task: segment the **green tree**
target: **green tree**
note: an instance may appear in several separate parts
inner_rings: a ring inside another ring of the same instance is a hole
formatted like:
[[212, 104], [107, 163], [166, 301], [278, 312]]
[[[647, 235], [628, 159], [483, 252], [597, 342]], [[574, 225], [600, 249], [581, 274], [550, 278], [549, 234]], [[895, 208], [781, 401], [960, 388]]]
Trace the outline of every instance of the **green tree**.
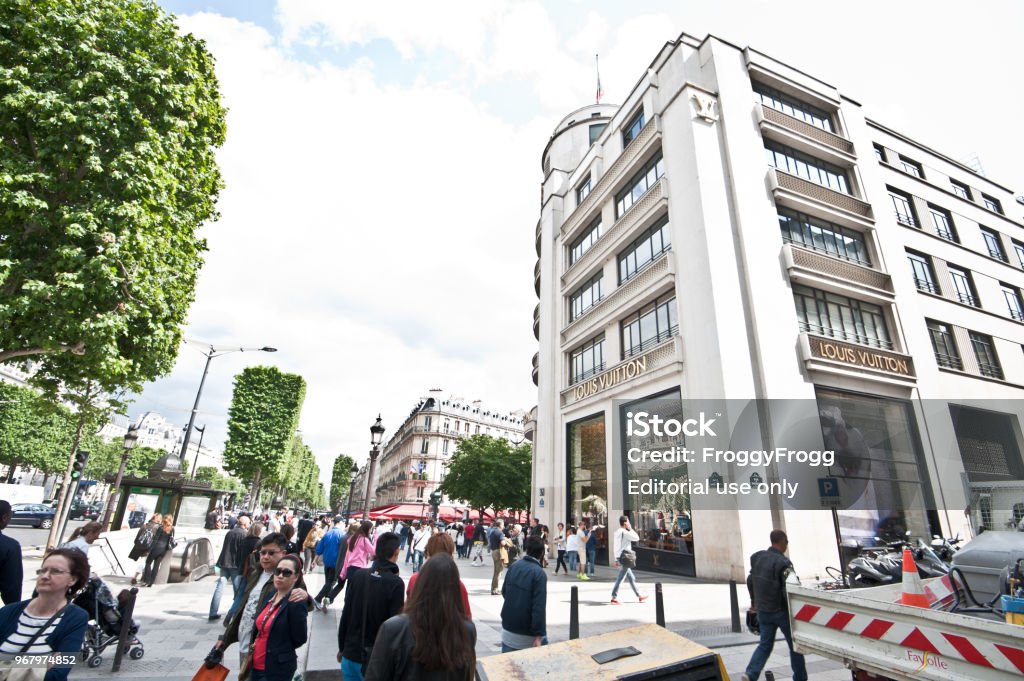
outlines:
[[473, 508], [480, 509], [484, 508], [523, 510], [529, 508], [530, 494], [532, 450], [528, 442], [514, 448], [507, 440], [482, 434], [461, 440], [451, 458], [446, 464], [446, 476], [440, 487], [441, 491], [452, 500], [463, 500]]
[[330, 508], [336, 511], [340, 510], [342, 502], [348, 495], [352, 476], [351, 471], [355, 461], [349, 456], [345, 454], [339, 454], [335, 459], [333, 464], [329, 498], [330, 504]]
[[75, 419], [73, 414], [63, 405], [57, 405], [39, 395], [37, 391], [28, 388], [0, 382], [0, 462], [9, 466], [11, 474], [15, 466], [31, 467], [39, 469], [48, 474], [62, 470], [68, 459], [74, 438]]
[[291, 472], [286, 467], [291, 464], [291, 450], [305, 395], [306, 385], [302, 376], [282, 373], [276, 367], [248, 367], [235, 377], [233, 397], [228, 412], [228, 439], [225, 444], [224, 459], [227, 470], [237, 477], [253, 481], [253, 499], [257, 498], [264, 479], [278, 483]]
[[214, 489], [221, 489], [237, 493], [244, 493], [245, 489], [244, 484], [232, 477], [223, 474], [220, 470], [215, 467], [201, 466], [196, 469], [195, 480], [210, 483]]
[[222, 183], [214, 152], [224, 141], [225, 119], [212, 59], [201, 40], [180, 33], [171, 17], [149, 0], [10, 0], [0, 3], [0, 362], [32, 357], [37, 364], [36, 380], [56, 395], [56, 387], [94, 379], [104, 392], [132, 389], [172, 369], [206, 244], [196, 233], [202, 223], [216, 217], [215, 202]]

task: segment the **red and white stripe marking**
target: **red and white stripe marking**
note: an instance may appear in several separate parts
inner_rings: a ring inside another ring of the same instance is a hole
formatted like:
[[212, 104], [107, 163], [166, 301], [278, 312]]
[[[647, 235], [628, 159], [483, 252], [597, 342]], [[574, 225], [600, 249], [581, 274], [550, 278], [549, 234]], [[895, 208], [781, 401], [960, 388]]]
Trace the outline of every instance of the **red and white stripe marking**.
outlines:
[[893, 644], [917, 651], [927, 652], [985, 667], [1018, 674], [1024, 674], [1024, 649], [993, 643], [978, 639], [969, 640], [964, 636], [942, 632], [936, 629], [891, 621], [867, 615], [860, 615], [836, 609], [806, 604], [794, 615], [794, 620]]

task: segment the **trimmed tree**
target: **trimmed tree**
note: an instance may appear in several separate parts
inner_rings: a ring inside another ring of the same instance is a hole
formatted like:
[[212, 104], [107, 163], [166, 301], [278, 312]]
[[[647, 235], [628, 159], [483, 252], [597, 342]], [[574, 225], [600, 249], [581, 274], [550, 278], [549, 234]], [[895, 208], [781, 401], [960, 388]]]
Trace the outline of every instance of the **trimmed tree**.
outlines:
[[465, 501], [473, 508], [481, 510], [491, 507], [497, 510], [509, 509], [524, 510], [528, 508], [530, 497], [532, 451], [528, 442], [515, 447], [505, 439], [480, 434], [461, 440], [452, 456], [446, 464], [446, 476], [440, 487], [441, 491], [451, 499]]
[[140, 391], [144, 383], [168, 372], [173, 366], [206, 244], [196, 233], [202, 223], [216, 217], [215, 204], [222, 182], [214, 154], [225, 136], [225, 118], [211, 56], [201, 40], [179, 33], [173, 19], [153, 2], [142, 0], [9, 0], [0, 6], [0, 363], [31, 357], [37, 364], [35, 381], [55, 395], [55, 386], [95, 382], [103, 392]]
[[263, 480], [278, 482], [287, 474], [295, 432], [298, 424], [306, 389], [305, 381], [301, 376], [283, 373], [275, 367], [248, 367], [235, 377], [233, 397], [228, 412], [228, 438], [224, 450], [225, 468], [238, 478], [253, 481], [252, 499], [257, 500]]
[[37, 468], [48, 474], [61, 471], [65, 464], [74, 439], [75, 429], [75, 418], [67, 408], [45, 399], [31, 389], [0, 382], [0, 462], [9, 466], [8, 482], [16, 466]]
[[354, 464], [354, 460], [349, 456], [345, 454], [339, 454], [334, 461], [330, 486], [329, 500], [331, 509], [336, 512], [340, 511], [341, 501], [346, 498], [348, 494], [348, 490], [352, 477], [351, 470]]

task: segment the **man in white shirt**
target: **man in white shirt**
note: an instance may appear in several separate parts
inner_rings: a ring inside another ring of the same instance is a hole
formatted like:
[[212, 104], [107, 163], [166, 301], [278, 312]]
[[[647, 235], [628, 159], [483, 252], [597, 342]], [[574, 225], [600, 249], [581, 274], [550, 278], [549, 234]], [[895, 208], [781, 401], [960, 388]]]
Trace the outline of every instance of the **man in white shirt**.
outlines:
[[433, 533], [432, 528], [427, 525], [423, 525], [413, 534], [412, 544], [412, 548], [414, 556], [413, 561], [413, 573], [418, 572], [422, 565], [424, 558], [426, 546]]
[[647, 596], [640, 595], [631, 568], [635, 563], [635, 554], [633, 560], [627, 560], [630, 565], [623, 563], [622, 556], [623, 552], [628, 551], [632, 552], [632, 542], [639, 540], [639, 536], [631, 527], [628, 517], [622, 514], [619, 519], [620, 525], [613, 537], [613, 545], [615, 565], [620, 568], [612, 590], [611, 599], [611, 604], [619, 604], [617, 597], [619, 587], [624, 577], [628, 579], [630, 585], [641, 603], [647, 600]]

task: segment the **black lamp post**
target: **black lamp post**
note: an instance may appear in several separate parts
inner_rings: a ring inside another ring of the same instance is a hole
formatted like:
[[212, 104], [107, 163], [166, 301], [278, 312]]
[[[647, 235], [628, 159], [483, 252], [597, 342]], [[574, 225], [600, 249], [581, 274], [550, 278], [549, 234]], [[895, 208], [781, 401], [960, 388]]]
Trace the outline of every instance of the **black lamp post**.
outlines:
[[198, 460], [200, 456], [202, 443], [205, 432], [206, 425], [202, 426], [196, 426], [194, 429], [200, 433], [200, 439], [197, 448], [197, 452], [191, 472], [190, 479], [195, 479], [196, 473], [198, 466]]
[[[210, 363], [212, 359], [229, 353], [250, 351], [275, 352], [278, 350], [272, 347], [250, 348], [216, 348], [211, 345], [208, 351], [204, 353], [207, 357], [201, 381], [190, 417], [189, 422], [186, 428], [177, 468], [180, 472], [180, 461], [186, 460], [187, 450], [190, 442], [191, 434], [196, 416], [198, 412], [198, 408]], [[169, 459], [168, 464], [168, 468], [172, 467], [172, 463]]]
[[363, 518], [368, 521], [370, 507], [371, 493], [377, 458], [379, 455], [379, 448], [385, 428], [382, 424], [380, 415], [378, 415], [375, 424], [370, 428], [371, 436], [371, 443], [372, 447], [369, 454], [370, 458], [369, 463], [369, 468], [367, 472], [367, 484], [366, 495], [364, 501]]
[[102, 523], [104, 528], [108, 528], [112, 517], [113, 512], [119, 502], [120, 492], [120, 487], [128, 459], [132, 450], [137, 443], [139, 427], [136, 423], [129, 426], [129, 427], [124, 439], [123, 450], [119, 467], [113, 486], [113, 490], [108, 499]]
[[354, 492], [355, 476], [358, 474], [359, 468], [357, 464], [353, 463], [351, 470], [350, 483], [350, 487], [346, 509], [345, 520], [347, 524], [350, 518], [352, 499]]

